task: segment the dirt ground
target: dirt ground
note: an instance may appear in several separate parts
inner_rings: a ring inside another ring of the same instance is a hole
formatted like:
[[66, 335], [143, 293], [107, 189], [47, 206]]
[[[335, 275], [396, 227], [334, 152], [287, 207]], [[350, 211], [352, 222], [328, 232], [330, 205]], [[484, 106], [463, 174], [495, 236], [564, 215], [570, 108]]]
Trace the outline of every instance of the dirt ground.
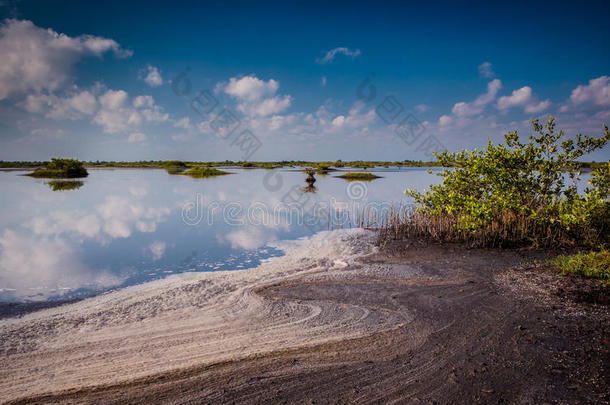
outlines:
[[455, 404], [461, 403], [578, 404], [610, 404], [610, 362], [608, 290], [602, 289], [597, 282], [573, 276], [563, 277], [545, 266], [522, 265], [546, 257], [544, 253], [510, 250], [472, 250], [457, 246], [432, 245], [395, 250], [390, 246], [381, 252], [363, 259], [364, 265], [389, 264], [395, 269], [391, 276], [380, 277], [364, 272], [359, 277], [292, 280], [261, 287], [256, 291], [263, 300], [294, 302], [321, 302], [337, 311], [354, 304], [373, 313], [409, 313], [409, 321], [367, 336], [279, 350], [229, 361], [203, 365], [133, 380], [119, 384], [79, 389], [18, 400], [12, 403], [298, 403], [311, 404], [376, 403]]

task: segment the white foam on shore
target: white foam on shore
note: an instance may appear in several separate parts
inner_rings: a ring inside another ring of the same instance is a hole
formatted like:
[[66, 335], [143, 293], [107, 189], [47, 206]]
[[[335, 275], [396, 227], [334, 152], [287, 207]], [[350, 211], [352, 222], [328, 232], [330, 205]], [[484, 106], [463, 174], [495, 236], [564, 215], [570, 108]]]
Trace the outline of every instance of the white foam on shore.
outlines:
[[381, 329], [394, 327], [405, 316], [385, 314], [381, 319], [371, 315], [368, 309], [355, 305], [342, 305], [340, 310], [332, 302], [279, 300], [257, 292], [279, 282], [311, 280], [357, 270], [361, 265], [357, 258], [375, 251], [373, 232], [360, 229], [320, 232], [311, 238], [279, 242], [276, 247], [284, 250], [287, 255], [267, 260], [255, 269], [180, 274], [111, 292], [75, 303], [28, 314], [22, 318], [0, 321], [0, 397], [7, 399], [80, 387], [115, 383], [175, 369], [244, 357], [252, 354], [369, 334]]

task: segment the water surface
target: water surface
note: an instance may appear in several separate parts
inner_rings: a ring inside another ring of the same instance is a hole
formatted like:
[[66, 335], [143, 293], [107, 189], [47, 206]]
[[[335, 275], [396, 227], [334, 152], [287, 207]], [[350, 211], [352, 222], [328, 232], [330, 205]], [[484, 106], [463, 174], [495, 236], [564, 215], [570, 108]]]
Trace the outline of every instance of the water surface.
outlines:
[[349, 182], [335, 177], [339, 172], [332, 172], [325, 176], [316, 175], [315, 189], [306, 189], [305, 176], [300, 169], [229, 169], [233, 175], [202, 179], [167, 174], [164, 170], [142, 169], [114, 169], [92, 170], [82, 184], [62, 186], [49, 181], [23, 176], [24, 172], [8, 171], [0, 172], [1, 205], [0, 216], [0, 301], [39, 301], [82, 297], [183, 272], [245, 269], [257, 266], [263, 260], [283, 253], [273, 245], [275, 241], [300, 238], [325, 229], [355, 226], [354, 212], [365, 206], [380, 212], [390, 204], [408, 203], [403, 193], [405, 188], [424, 189], [438, 178], [422, 168], [376, 169], [371, 171], [383, 177], [371, 182]]

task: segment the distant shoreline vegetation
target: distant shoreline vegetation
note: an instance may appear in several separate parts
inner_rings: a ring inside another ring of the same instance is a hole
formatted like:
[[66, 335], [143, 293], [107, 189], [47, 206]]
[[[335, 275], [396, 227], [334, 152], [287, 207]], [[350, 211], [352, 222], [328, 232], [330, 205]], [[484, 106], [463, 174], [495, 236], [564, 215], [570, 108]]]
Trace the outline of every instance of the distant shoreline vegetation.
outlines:
[[[85, 168], [158, 168], [165, 169], [201, 167], [224, 167], [273, 169], [287, 167], [315, 167], [319, 173], [341, 168], [355, 168], [364, 169], [398, 167], [443, 167], [438, 161], [415, 161], [411, 160], [397, 161], [344, 161], [340, 160], [334, 161], [271, 161], [267, 162], [221, 161], [204, 162], [200, 161], [184, 161], [173, 160], [169, 161], [136, 161], [132, 162], [122, 161], [97, 161], [81, 162]], [[0, 161], [0, 168], [19, 168], [30, 169], [39, 168], [50, 163], [42, 161]], [[594, 169], [603, 167], [608, 163], [604, 162], [587, 161], [589, 162], [577, 162], [579, 169]], [[61, 160], [73, 160], [71, 159], [57, 159]]]
[[74, 159], [68, 159], [54, 158], [50, 161], [43, 164], [45, 166], [36, 168], [32, 173], [27, 174], [27, 176], [39, 178], [83, 178], [89, 175], [82, 162]]

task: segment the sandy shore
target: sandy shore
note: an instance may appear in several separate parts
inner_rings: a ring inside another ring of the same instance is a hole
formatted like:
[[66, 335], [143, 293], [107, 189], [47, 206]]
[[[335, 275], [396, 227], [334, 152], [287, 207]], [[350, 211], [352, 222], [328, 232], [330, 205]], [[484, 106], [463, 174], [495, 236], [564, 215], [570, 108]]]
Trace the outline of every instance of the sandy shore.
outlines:
[[395, 255], [376, 251], [372, 232], [354, 230], [323, 233], [311, 239], [284, 244], [287, 254], [248, 271], [182, 274], [67, 305], [0, 321], [0, 400], [12, 403], [127, 403], [260, 403], [265, 402], [340, 403], [403, 402], [412, 403], [473, 403], [608, 402], [608, 346], [605, 335], [610, 325], [607, 306], [540, 297], [540, 292], [518, 279], [534, 280], [511, 268], [532, 256], [513, 251], [479, 251], [443, 246], [412, 248]]

